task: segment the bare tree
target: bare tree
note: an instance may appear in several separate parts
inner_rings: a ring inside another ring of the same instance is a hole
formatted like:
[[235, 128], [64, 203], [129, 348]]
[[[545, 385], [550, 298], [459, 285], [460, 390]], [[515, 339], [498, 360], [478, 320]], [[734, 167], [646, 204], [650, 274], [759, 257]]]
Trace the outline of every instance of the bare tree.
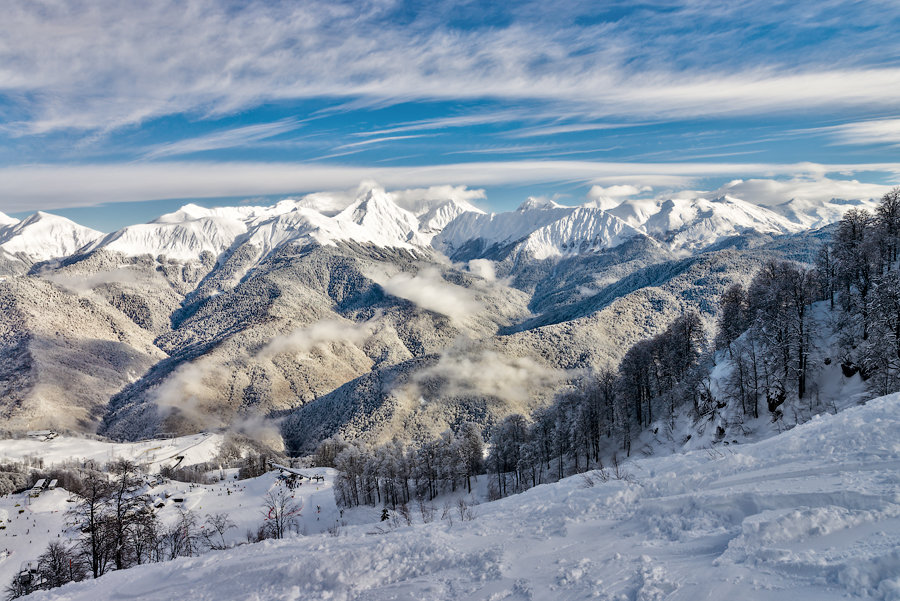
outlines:
[[150, 510], [149, 499], [136, 494], [137, 488], [140, 483], [137, 467], [133, 462], [123, 459], [111, 464], [110, 471], [116, 476], [110, 486], [109, 502], [114, 550], [114, 561], [116, 569], [125, 569], [135, 562], [133, 558], [134, 553], [130, 543], [135, 539], [131, 535], [132, 531], [138, 528], [138, 522], [142, 515]]
[[210, 549], [217, 550], [225, 549], [227, 545], [225, 541], [225, 534], [231, 529], [236, 528], [236, 525], [226, 513], [216, 513], [218, 514], [207, 515], [205, 521], [202, 536], [203, 544]]
[[38, 559], [38, 570], [46, 588], [53, 588], [61, 586], [69, 582], [83, 580], [87, 575], [87, 569], [77, 550], [68, 547], [62, 542], [52, 541], [48, 546], [46, 550]]
[[296, 528], [298, 519], [301, 515], [302, 503], [297, 501], [290, 492], [279, 486], [277, 489], [271, 490], [265, 495], [263, 513], [268, 528], [271, 532], [272, 538], [279, 539], [283, 538], [287, 533]]
[[112, 487], [105, 475], [92, 470], [83, 480], [83, 484], [78, 501], [70, 511], [70, 515], [80, 527], [85, 536], [82, 543], [84, 555], [89, 563], [94, 578], [101, 576], [105, 571], [110, 556], [108, 508]]
[[197, 525], [197, 519], [196, 514], [189, 510], [181, 510], [178, 521], [170, 527], [163, 536], [165, 551], [168, 559], [173, 559], [182, 556], [195, 556], [199, 551]]

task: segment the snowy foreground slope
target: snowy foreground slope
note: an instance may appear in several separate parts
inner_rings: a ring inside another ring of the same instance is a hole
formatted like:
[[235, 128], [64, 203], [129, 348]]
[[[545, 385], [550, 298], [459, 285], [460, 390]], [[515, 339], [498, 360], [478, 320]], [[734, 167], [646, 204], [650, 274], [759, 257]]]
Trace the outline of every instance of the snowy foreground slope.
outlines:
[[36, 594], [32, 598], [100, 601], [125, 598], [214, 600], [241, 599], [604, 599], [650, 600], [673, 599], [789, 599], [793, 601], [848, 598], [900, 599], [900, 394], [893, 394], [831, 416], [821, 416], [790, 431], [761, 442], [632, 461], [623, 465], [628, 477], [601, 482], [595, 472], [592, 487], [580, 476], [478, 507], [473, 521], [437, 521], [373, 535], [374, 525], [347, 526], [338, 538], [322, 535], [266, 543], [108, 574], [100, 579]]

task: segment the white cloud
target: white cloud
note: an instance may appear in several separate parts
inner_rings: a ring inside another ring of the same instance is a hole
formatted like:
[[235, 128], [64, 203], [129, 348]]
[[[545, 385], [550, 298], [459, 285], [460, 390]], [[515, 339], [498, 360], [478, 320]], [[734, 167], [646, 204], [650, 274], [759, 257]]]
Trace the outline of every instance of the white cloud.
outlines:
[[524, 128], [510, 133], [506, 135], [511, 138], [520, 138], [550, 136], [555, 136], [560, 134], [586, 132], [632, 127], [643, 124], [587, 123], [577, 123], [561, 125]]
[[825, 177], [817, 178], [793, 178], [784, 180], [762, 179], [735, 180], [712, 192], [713, 197], [728, 194], [756, 204], [772, 206], [794, 199], [800, 199], [819, 202], [835, 199], [877, 199], [890, 190], [891, 186], [865, 183], [854, 180], [838, 180]]
[[170, 156], [181, 155], [204, 151], [236, 147], [282, 134], [297, 129], [301, 125], [294, 119], [285, 119], [274, 122], [258, 124], [218, 131], [202, 136], [154, 146], [145, 153], [145, 157], [154, 159]]
[[208, 357], [201, 357], [194, 361], [184, 363], [175, 370], [159, 385], [153, 390], [151, 398], [162, 418], [173, 416], [209, 427], [221, 427], [224, 423], [220, 405], [223, 397], [222, 382], [227, 382], [231, 374], [227, 368], [216, 363], [215, 359]]
[[752, 61], [732, 56], [732, 64], [702, 60], [706, 41], [714, 44], [721, 31], [694, 33], [690, 39], [670, 40], [691, 17], [692, 7], [642, 20], [630, 19], [588, 27], [561, 26], [550, 16], [487, 29], [450, 29], [423, 16], [402, 26], [390, 19], [393, 3], [269, 2], [253, 0], [236, 5], [209, 0], [163, 0], [139, 5], [108, 0], [85, 3], [61, 0], [50, 9], [30, 0], [5, 2], [0, 28], [0, 90], [16, 103], [17, 123], [7, 123], [8, 131], [39, 133], [62, 129], [109, 130], [166, 115], [185, 113], [202, 116], [229, 114], [265, 103], [294, 99], [337, 97], [377, 105], [410, 100], [483, 98], [532, 99], [562, 102], [570, 112], [598, 118], [604, 115], [654, 119], [848, 107], [895, 107], [900, 68], [880, 66], [857, 40], [855, 65], [851, 60], [811, 60], [800, 50], [791, 54], [791, 69], [774, 68], [784, 60]]
[[[657, 190], [688, 187], [700, 179], [710, 177], [772, 178], [784, 176], [814, 181], [829, 173], [851, 174], [866, 172], [881, 172], [900, 176], [900, 163], [832, 164], [801, 163], [785, 164], [763, 163], [633, 163], [577, 161], [526, 161], [464, 163], [410, 167], [362, 167], [283, 163], [249, 163], [169, 162], [79, 165], [35, 165], [0, 168], [0, 211], [9, 212], [96, 205], [106, 203], [175, 198], [204, 198], [290, 194], [323, 190], [345, 189], [361, 181], [374, 180], [389, 188], [427, 187], [439, 183], [452, 186], [522, 185], [563, 181], [593, 183], [607, 187], [615, 185], [650, 186]], [[851, 180], [830, 180], [844, 190], [862, 188]]]
[[626, 198], [638, 195], [639, 194], [652, 191], [652, 187], [648, 186], [637, 186], [629, 184], [621, 184], [605, 187], [598, 185], [592, 186], [587, 195], [588, 199], [601, 209], [609, 209], [619, 205]]
[[128, 285], [144, 289], [155, 284], [166, 283], [160, 274], [154, 271], [150, 273], [125, 266], [114, 269], [87, 274], [72, 274], [48, 270], [39, 275], [72, 292], [79, 294], [86, 294], [96, 287], [106, 284]]
[[305, 355], [317, 348], [322, 348], [336, 344], [344, 344], [361, 345], [372, 336], [375, 327], [375, 318], [363, 323], [339, 320], [323, 320], [281, 336], [275, 337], [256, 354], [258, 358], [271, 358], [279, 354], [288, 353], [295, 355]]
[[496, 272], [494, 262], [487, 259], [473, 259], [468, 262], [468, 270], [488, 282], [496, 282]]
[[436, 268], [428, 267], [413, 275], [404, 272], [388, 277], [378, 274], [369, 274], [388, 294], [408, 300], [423, 308], [449, 317], [457, 322], [480, 311], [482, 307], [470, 290], [447, 282]]
[[[513, 409], [526, 410], [529, 403], [542, 393], [547, 395], [573, 374], [569, 371], [547, 367], [528, 357], [510, 357], [488, 349], [478, 348], [468, 341], [461, 340], [441, 355], [437, 363], [414, 374], [411, 382], [398, 392], [409, 398], [418, 398], [428, 391], [441, 397], [456, 396], [486, 396], [498, 398], [510, 403]], [[436, 391], [433, 382], [439, 383]]]
[[444, 129], [469, 127], [479, 125], [496, 124], [519, 120], [525, 120], [533, 118], [533, 113], [519, 110], [507, 110], [488, 113], [479, 113], [401, 123], [387, 128], [352, 134], [357, 137], [376, 136], [413, 131], [443, 130]]
[[277, 422], [255, 413], [237, 413], [224, 402], [228, 395], [227, 387], [222, 384], [230, 382], [233, 376], [233, 367], [219, 364], [214, 357], [204, 356], [190, 362], [186, 362], [173, 371], [164, 381], [152, 390], [150, 399], [156, 407], [159, 418], [165, 421], [163, 427], [173, 428], [178, 431], [192, 431], [225, 427], [265, 443], [277, 449], [284, 448]]
[[836, 143], [850, 145], [890, 144], [895, 145], [900, 145], [900, 119], [883, 119], [849, 123], [820, 129], [815, 131], [823, 131], [832, 136]]
[[430, 136], [432, 134], [410, 134], [412, 135], [393, 136], [389, 136], [367, 139], [362, 141], [345, 144], [337, 147], [337, 149], [353, 148], [371, 145], [381, 143], [402, 140], [412, 139], [426, 137]]
[[475, 201], [485, 200], [486, 196], [484, 189], [470, 189], [464, 185], [453, 186], [449, 185], [437, 185], [424, 188], [418, 188], [395, 190], [391, 191], [391, 196], [398, 205], [413, 212], [418, 212], [435, 203], [452, 200], [464, 207], [468, 207], [471, 210], [481, 210], [471, 203]]

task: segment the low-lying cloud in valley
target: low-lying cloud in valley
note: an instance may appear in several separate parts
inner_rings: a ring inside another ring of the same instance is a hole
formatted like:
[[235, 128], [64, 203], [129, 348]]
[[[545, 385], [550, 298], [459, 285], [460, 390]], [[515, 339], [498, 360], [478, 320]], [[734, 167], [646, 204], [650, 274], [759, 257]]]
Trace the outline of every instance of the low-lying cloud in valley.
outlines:
[[295, 355], [304, 355], [318, 347], [323, 347], [335, 344], [351, 344], [361, 346], [374, 332], [378, 315], [363, 323], [358, 323], [346, 320], [323, 320], [295, 330], [287, 334], [275, 337], [260, 350], [255, 356], [260, 359], [269, 359], [281, 353], [291, 353]]
[[369, 274], [388, 294], [411, 301], [421, 308], [441, 314], [459, 322], [481, 310], [482, 306], [470, 290], [450, 283], [445, 280], [438, 269], [433, 267], [427, 267], [419, 270], [415, 275], [404, 272], [391, 276], [380, 274]]

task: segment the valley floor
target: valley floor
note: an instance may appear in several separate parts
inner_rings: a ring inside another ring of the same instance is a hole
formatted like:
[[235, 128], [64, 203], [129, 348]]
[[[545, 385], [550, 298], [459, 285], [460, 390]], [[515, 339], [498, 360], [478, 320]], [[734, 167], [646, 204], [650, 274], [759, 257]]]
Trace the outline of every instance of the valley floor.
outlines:
[[893, 394], [833, 415], [825, 415], [765, 441], [628, 462], [624, 479], [577, 476], [498, 501], [476, 506], [474, 520], [437, 520], [427, 524], [378, 529], [378, 523], [346, 525], [337, 536], [318, 534], [262, 543], [132, 569], [32, 596], [42, 600], [185, 599], [198, 600], [395, 600], [409, 599], [562, 600], [591, 598], [629, 601], [721, 599], [822, 600], [852, 597], [900, 600], [900, 394]]

